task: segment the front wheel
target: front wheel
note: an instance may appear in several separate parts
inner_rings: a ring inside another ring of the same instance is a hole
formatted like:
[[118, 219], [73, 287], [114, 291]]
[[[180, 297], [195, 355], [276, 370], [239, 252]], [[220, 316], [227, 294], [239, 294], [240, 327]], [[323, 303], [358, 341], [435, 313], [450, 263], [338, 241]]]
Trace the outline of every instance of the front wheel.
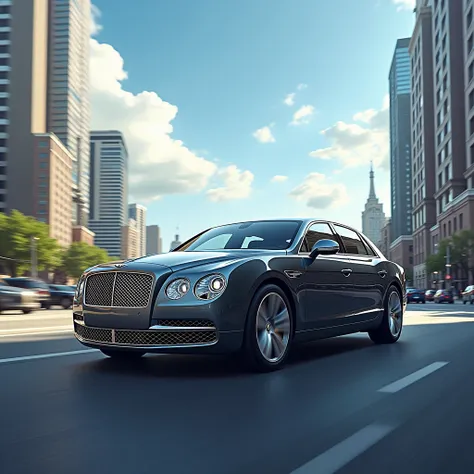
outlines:
[[403, 308], [401, 298], [399, 293], [395, 286], [390, 286], [385, 304], [383, 317], [379, 327], [368, 332], [370, 339], [377, 344], [388, 344], [397, 342], [401, 334], [403, 326]]
[[293, 317], [288, 299], [283, 291], [276, 285], [270, 284], [264, 286], [257, 291], [252, 300], [248, 313], [244, 338], [244, 354], [251, 368], [257, 371], [266, 372], [276, 370], [282, 367], [287, 359], [293, 336]]
[[126, 351], [110, 349], [101, 349], [101, 352], [105, 355], [113, 359], [122, 360], [137, 360], [141, 358], [146, 353], [141, 351]]

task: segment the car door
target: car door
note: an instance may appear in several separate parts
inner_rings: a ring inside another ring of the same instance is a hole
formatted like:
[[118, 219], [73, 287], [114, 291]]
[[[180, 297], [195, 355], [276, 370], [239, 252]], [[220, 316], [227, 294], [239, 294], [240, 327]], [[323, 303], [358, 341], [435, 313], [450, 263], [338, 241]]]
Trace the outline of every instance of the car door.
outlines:
[[303, 240], [300, 253], [306, 260], [305, 270], [299, 278], [301, 284], [299, 292], [303, 309], [303, 319], [302, 323], [303, 329], [319, 329], [332, 327], [338, 325], [340, 320], [346, 315], [352, 314], [356, 309], [350, 292], [351, 280], [344, 276], [344, 270], [349, 267], [345, 257], [341, 259], [338, 255], [319, 255], [311, 262], [308, 257], [313, 246], [318, 240], [325, 239], [334, 240], [342, 245], [327, 222], [314, 222], [309, 228]]
[[387, 275], [386, 260], [377, 254], [355, 230], [338, 224], [333, 224], [333, 228], [342, 244], [343, 250], [334, 257], [344, 262], [344, 268], [341, 272], [341, 281], [345, 281], [351, 298], [350, 312], [346, 312], [342, 317], [341, 324], [351, 324], [371, 320], [378, 316], [383, 309], [383, 301], [387, 284], [385, 279]]

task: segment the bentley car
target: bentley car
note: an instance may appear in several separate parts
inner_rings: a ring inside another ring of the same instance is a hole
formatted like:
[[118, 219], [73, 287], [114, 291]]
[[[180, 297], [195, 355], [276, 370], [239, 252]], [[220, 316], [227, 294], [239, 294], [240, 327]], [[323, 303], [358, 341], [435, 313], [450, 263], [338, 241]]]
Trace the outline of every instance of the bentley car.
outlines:
[[73, 312], [75, 337], [84, 345], [99, 349], [107, 356], [122, 359], [138, 358], [147, 353], [224, 353], [239, 352], [256, 370], [267, 371], [276, 369], [285, 364], [292, 344], [365, 331], [376, 345], [395, 343], [400, 337], [406, 305], [406, 285], [404, 268], [387, 260], [370, 240], [350, 227], [332, 222], [310, 219], [282, 219], [242, 222], [211, 228], [191, 238], [169, 253], [98, 265], [86, 270], [79, 280], [74, 297]]

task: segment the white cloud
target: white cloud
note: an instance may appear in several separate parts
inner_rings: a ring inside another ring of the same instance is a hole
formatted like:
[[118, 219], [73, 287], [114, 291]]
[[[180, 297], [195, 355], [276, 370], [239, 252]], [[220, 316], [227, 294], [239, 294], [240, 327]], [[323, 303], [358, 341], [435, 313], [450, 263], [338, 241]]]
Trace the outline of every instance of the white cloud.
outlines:
[[[172, 122], [178, 113], [178, 107], [163, 100], [154, 92], [145, 91], [135, 94], [124, 89], [123, 83], [127, 78], [122, 57], [111, 45], [100, 43], [95, 39], [90, 39], [90, 70], [92, 121], [91, 128], [95, 130], [106, 129], [120, 130], [124, 134], [129, 153], [129, 170], [130, 198], [142, 201], [154, 200], [168, 194], [193, 193], [202, 191], [208, 184], [209, 180], [217, 171], [216, 164], [199, 156], [184, 145], [182, 141], [171, 137], [173, 130]], [[95, 26], [94, 31], [100, 31]]]
[[314, 172], [307, 175], [302, 183], [291, 191], [290, 196], [305, 203], [308, 207], [321, 210], [340, 206], [348, 202], [348, 197], [345, 185], [341, 183], [331, 183], [324, 174]]
[[287, 95], [284, 100], [284, 103], [289, 106], [293, 106], [295, 103], [295, 93], [291, 93]]
[[341, 121], [320, 132], [330, 143], [329, 147], [317, 149], [309, 154], [313, 157], [328, 160], [334, 159], [340, 161], [344, 167], [368, 166], [371, 160], [377, 166], [387, 169], [389, 165], [389, 102], [386, 96], [380, 109], [370, 109], [357, 113], [353, 117], [353, 121], [359, 123], [348, 123]]
[[[293, 106], [295, 103], [296, 92], [294, 92], [287, 94], [287, 95], [283, 101], [287, 106]], [[307, 84], [301, 83], [297, 85], [296, 90], [297, 91], [301, 91], [307, 88]]]
[[101, 26], [99, 22], [101, 15], [101, 11], [96, 6], [92, 4], [91, 7], [91, 21], [90, 19], [91, 36], [94, 36], [98, 34], [102, 31], [102, 24]]
[[412, 10], [415, 8], [416, 4], [416, 0], [392, 0], [393, 2], [397, 7], [397, 11], [404, 10]]
[[214, 202], [219, 202], [238, 199], [244, 199], [250, 196], [252, 189], [252, 184], [255, 176], [249, 171], [242, 171], [234, 165], [231, 165], [218, 172], [218, 176], [222, 179], [224, 186], [208, 190], [207, 195], [209, 199]]
[[265, 126], [253, 132], [253, 135], [259, 142], [264, 143], [270, 143], [275, 142], [275, 139], [270, 128], [270, 126]]
[[293, 114], [293, 119], [291, 123], [293, 125], [300, 125], [309, 123], [311, 117], [314, 113], [314, 107], [311, 105], [305, 105], [301, 107]]
[[273, 182], [278, 183], [286, 181], [288, 178], [287, 176], [281, 175], [276, 175], [270, 180]]

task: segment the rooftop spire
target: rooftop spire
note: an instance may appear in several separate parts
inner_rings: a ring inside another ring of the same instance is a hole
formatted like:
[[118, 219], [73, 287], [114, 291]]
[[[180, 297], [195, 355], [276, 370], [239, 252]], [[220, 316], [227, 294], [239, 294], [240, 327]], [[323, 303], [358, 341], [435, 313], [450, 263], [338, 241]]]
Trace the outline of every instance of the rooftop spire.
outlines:
[[370, 184], [369, 199], [377, 199], [376, 196], [374, 182], [374, 178], [373, 163], [371, 160], [370, 165], [370, 175], [369, 173], [370, 179]]

